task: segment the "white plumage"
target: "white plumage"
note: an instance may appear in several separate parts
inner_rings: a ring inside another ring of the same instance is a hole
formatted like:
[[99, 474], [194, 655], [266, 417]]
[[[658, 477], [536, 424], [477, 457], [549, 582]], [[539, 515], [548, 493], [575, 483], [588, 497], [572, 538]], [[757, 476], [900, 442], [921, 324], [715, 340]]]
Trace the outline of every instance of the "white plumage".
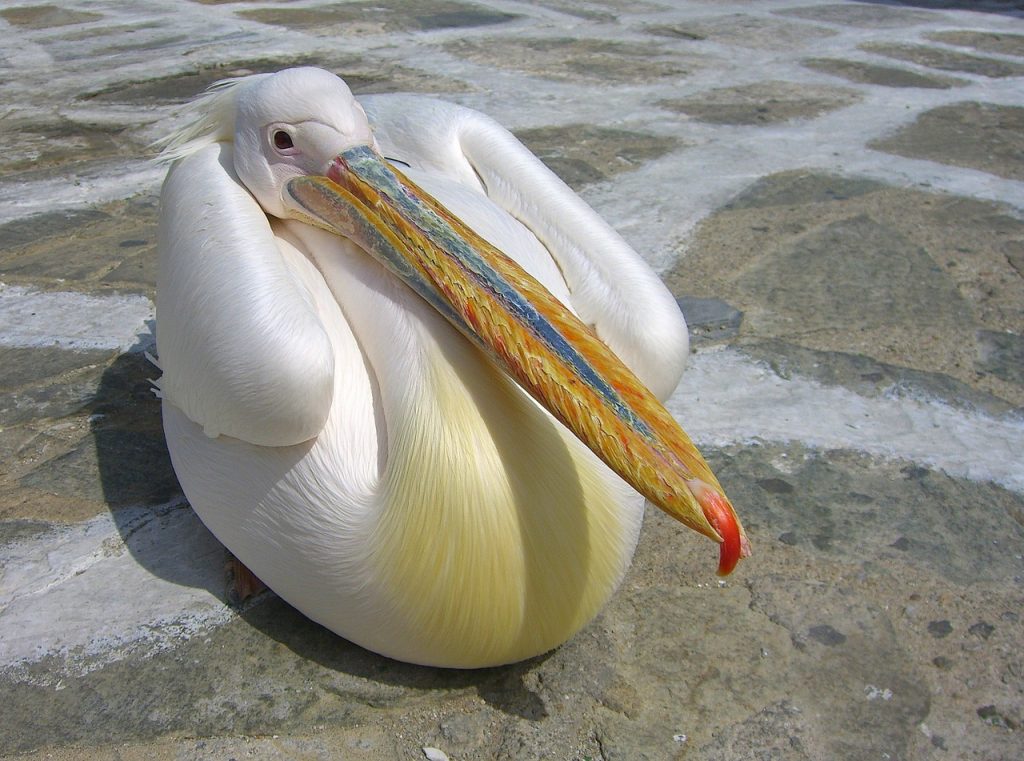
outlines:
[[[161, 198], [157, 323], [165, 431], [175, 470], [194, 509], [223, 543], [274, 591], [311, 618], [369, 649], [410, 662], [459, 667], [494, 665], [530, 657], [560, 644], [591, 619], [614, 591], [631, 559], [642, 518], [642, 499], [413, 292], [351, 242], [293, 219], [279, 219], [281, 184], [352, 145], [372, 138], [381, 152], [476, 231], [518, 262], [581, 317], [663, 399], [675, 388], [687, 354], [686, 328], [673, 299], [653, 273], [617, 234], [503, 128], [477, 112], [428, 98], [392, 95], [355, 100], [342, 81], [318, 69], [296, 69], [233, 81], [196, 103], [194, 122], [170, 141], [171, 168]], [[274, 153], [284, 130], [302, 155]]]

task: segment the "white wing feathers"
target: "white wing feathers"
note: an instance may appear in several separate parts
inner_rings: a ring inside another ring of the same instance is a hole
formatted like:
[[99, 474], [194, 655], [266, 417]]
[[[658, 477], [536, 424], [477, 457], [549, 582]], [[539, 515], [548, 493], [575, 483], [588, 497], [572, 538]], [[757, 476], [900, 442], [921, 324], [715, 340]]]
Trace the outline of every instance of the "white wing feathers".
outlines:
[[161, 393], [211, 436], [226, 434], [258, 445], [279, 446], [299, 443], [315, 436], [322, 429], [332, 402], [334, 362], [332, 347], [316, 313], [310, 295], [288, 267], [264, 212], [237, 180], [231, 167], [231, 144], [213, 143], [185, 157], [171, 168], [161, 193], [160, 258], [157, 289], [157, 347], [164, 373], [160, 380]]

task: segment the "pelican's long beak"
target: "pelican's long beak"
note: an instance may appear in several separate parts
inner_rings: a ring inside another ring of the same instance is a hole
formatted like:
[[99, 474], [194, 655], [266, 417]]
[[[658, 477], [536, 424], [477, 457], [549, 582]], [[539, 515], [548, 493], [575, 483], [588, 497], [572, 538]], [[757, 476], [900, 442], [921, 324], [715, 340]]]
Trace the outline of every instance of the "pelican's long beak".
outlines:
[[718, 574], [727, 575], [750, 550], [740, 523], [711, 470], [690, 439], [664, 407], [604, 343], [528, 273], [482, 238], [367, 146], [347, 150], [332, 161], [325, 177], [299, 177], [288, 182], [284, 200], [301, 219], [354, 240], [429, 302], [635, 489], [685, 525], [721, 543]]

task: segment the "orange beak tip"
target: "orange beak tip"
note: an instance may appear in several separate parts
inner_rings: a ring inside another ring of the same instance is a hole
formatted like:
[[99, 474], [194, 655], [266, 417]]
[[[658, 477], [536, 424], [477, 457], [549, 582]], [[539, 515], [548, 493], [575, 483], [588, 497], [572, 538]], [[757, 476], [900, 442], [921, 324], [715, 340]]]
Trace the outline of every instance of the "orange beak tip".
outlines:
[[751, 553], [750, 545], [740, 526], [733, 509], [726, 497], [721, 492], [698, 479], [694, 479], [687, 483], [701, 507], [706, 518], [720, 538], [720, 553], [717, 574], [723, 577], [729, 575], [735, 568], [741, 558], [748, 557]]

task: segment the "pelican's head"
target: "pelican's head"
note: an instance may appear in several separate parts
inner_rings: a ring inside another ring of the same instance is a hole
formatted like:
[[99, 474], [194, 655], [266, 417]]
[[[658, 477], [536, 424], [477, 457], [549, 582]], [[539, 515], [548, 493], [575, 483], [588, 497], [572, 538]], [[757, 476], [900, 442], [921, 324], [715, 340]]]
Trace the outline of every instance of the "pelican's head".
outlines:
[[740, 524], [708, 465], [670, 414], [596, 335], [534, 279], [379, 156], [365, 113], [341, 79], [320, 69], [300, 68], [228, 81], [197, 102], [198, 119], [170, 139], [162, 157], [171, 161], [212, 142], [234, 142], [233, 163], [238, 176], [268, 215], [301, 220], [353, 240], [432, 305], [633, 487], [679, 521], [721, 543], [719, 573], [728, 573], [748, 550]]
[[161, 160], [170, 162], [181, 158], [210, 143], [234, 143], [233, 166], [240, 180], [268, 214], [281, 218], [292, 216], [286, 207], [283, 194], [289, 180], [301, 176], [326, 174], [329, 164], [336, 156], [356, 146], [374, 146], [375, 142], [363, 108], [342, 79], [322, 69], [311, 67], [300, 67], [269, 74], [260, 74], [225, 80], [217, 84], [191, 104], [192, 122], [163, 141]]
[[296, 68], [259, 78], [238, 101], [234, 135], [235, 149], [234, 165], [239, 177], [267, 213], [280, 217], [288, 216], [281, 195], [288, 181], [298, 176], [326, 174], [329, 164], [335, 157], [356, 146], [373, 146], [374, 141], [366, 115], [346, 84], [338, 77], [317, 68]]

